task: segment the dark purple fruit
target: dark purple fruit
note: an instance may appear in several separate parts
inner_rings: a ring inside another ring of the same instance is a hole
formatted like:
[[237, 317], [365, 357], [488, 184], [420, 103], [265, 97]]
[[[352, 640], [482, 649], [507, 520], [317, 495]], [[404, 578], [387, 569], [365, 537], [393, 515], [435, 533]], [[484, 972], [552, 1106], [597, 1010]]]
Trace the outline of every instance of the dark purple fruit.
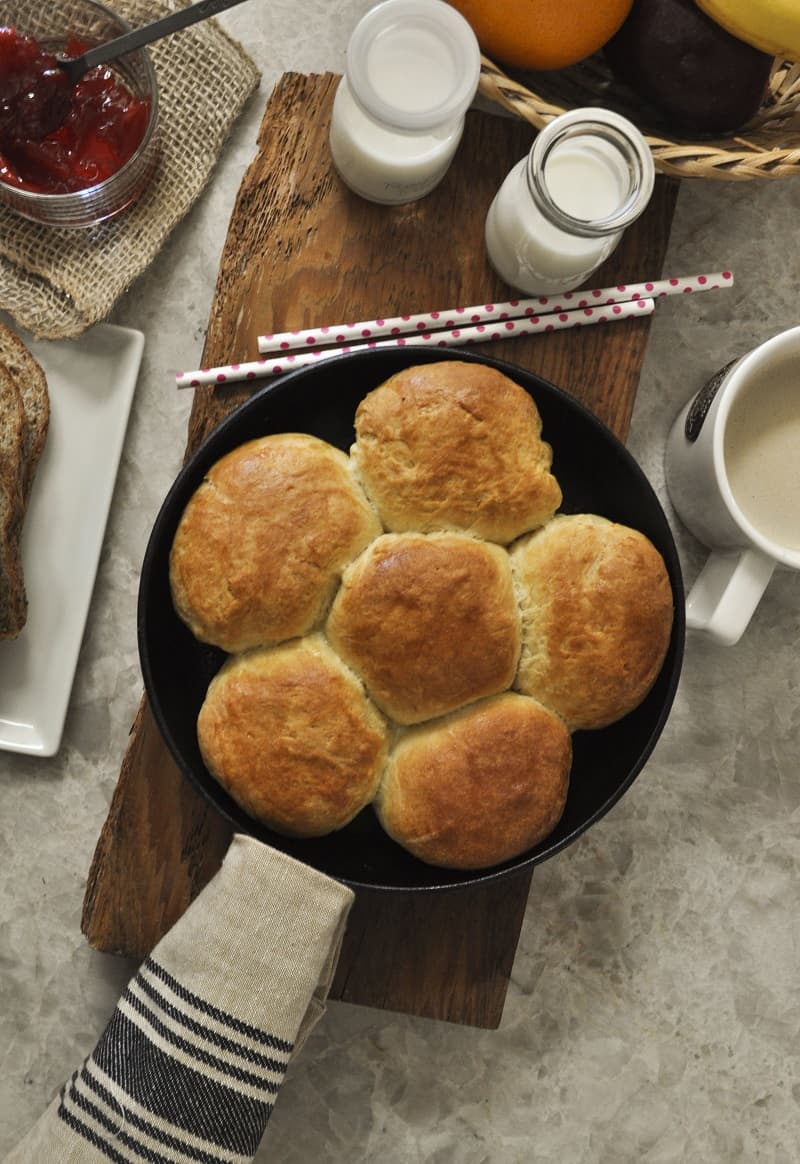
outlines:
[[757, 112], [763, 99], [774, 58], [733, 36], [708, 16], [691, 0], [635, 0], [632, 9], [622, 26], [606, 45], [603, 52], [614, 76], [657, 110], [672, 128], [708, 133], [721, 133], [739, 128]]

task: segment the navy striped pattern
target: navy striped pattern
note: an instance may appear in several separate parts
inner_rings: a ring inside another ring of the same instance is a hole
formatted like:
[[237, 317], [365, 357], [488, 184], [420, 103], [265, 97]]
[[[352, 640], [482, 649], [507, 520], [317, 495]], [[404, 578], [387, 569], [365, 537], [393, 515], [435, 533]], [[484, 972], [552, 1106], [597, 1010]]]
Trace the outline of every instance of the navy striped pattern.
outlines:
[[150, 957], [132, 979], [91, 1057], [62, 1089], [58, 1117], [108, 1159], [119, 1164], [244, 1164], [252, 1159], [261, 1140], [292, 1051], [291, 1042], [242, 1021], [190, 991]]

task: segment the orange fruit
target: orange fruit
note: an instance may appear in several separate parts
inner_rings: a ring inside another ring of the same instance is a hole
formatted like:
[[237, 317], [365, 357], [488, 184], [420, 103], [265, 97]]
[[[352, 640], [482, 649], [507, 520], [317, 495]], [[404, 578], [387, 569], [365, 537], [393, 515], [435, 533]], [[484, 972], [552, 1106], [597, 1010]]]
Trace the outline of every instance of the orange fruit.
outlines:
[[450, 0], [451, 4], [467, 19], [474, 31], [483, 52], [497, 62], [522, 68], [543, 70], [558, 69], [578, 62], [600, 49], [622, 25], [633, 4], [633, 0], [502, 0]]

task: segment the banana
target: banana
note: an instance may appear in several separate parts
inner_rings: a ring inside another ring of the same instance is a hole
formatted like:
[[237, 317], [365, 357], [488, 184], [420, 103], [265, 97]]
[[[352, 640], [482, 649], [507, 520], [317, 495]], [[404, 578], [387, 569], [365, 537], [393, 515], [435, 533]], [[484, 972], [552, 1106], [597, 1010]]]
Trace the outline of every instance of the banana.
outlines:
[[800, 2], [796, 0], [694, 0], [701, 9], [730, 33], [768, 54], [785, 59], [800, 60]]

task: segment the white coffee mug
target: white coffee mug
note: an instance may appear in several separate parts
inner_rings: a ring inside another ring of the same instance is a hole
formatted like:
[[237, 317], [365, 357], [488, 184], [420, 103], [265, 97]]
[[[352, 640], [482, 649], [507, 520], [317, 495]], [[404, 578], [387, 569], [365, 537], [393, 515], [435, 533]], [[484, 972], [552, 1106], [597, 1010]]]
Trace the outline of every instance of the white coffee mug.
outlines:
[[735, 644], [746, 628], [777, 565], [800, 570], [800, 326], [778, 334], [717, 373], [679, 413], [667, 440], [665, 463], [667, 490], [676, 512], [692, 533], [713, 551], [687, 597], [686, 626], [705, 632], [720, 644]]

